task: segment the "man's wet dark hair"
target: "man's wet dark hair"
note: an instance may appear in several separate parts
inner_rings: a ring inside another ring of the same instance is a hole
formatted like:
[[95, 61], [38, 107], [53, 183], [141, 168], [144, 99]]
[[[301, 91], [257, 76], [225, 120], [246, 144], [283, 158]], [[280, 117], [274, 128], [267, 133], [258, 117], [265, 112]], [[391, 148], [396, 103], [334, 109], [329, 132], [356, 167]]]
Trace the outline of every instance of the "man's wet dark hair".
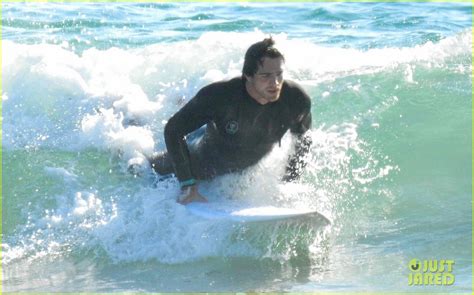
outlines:
[[258, 69], [258, 65], [263, 65], [263, 57], [276, 58], [282, 58], [284, 61], [284, 56], [273, 46], [275, 43], [271, 36], [270, 38], [265, 39], [250, 46], [245, 54], [245, 58], [242, 72], [245, 79], [245, 75], [252, 76], [256, 73]]

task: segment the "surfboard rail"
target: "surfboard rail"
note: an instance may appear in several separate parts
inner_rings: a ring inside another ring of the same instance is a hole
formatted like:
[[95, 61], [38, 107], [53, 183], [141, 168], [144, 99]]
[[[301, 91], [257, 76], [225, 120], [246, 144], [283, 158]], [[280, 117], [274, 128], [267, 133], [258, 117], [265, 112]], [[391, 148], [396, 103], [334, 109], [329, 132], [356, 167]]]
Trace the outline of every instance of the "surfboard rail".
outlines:
[[320, 213], [314, 210], [301, 210], [293, 208], [289, 208], [272, 206], [259, 206], [253, 207], [235, 206], [223, 204], [209, 203], [198, 203], [196, 202], [186, 205], [187, 210], [194, 215], [209, 220], [217, 220], [239, 222], [261, 222], [268, 221], [293, 220], [303, 218], [308, 218], [319, 221], [324, 224], [331, 224], [330, 220]]

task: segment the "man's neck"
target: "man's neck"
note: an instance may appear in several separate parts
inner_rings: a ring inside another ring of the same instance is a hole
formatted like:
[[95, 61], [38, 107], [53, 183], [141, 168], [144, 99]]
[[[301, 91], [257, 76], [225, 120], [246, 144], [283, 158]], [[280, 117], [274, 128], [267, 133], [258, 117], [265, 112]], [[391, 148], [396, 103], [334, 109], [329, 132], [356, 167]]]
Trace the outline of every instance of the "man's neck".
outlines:
[[251, 87], [249, 82], [246, 79], [245, 83], [245, 87], [247, 92], [251, 98], [255, 100], [258, 104], [263, 105], [267, 104], [268, 102], [268, 101], [258, 95], [253, 88], [254, 87]]

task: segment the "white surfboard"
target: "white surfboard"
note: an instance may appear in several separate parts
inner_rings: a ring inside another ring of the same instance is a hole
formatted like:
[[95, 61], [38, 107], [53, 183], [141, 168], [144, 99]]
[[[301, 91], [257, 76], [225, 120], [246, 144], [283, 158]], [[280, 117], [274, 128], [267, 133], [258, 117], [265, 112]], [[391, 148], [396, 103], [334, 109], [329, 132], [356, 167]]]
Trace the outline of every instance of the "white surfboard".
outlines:
[[209, 203], [199, 203], [196, 202], [186, 205], [187, 210], [192, 214], [199, 217], [210, 220], [216, 220], [240, 222], [257, 222], [268, 221], [291, 220], [306, 217], [315, 222], [320, 222], [323, 226], [331, 223], [326, 217], [314, 210], [301, 210], [271, 206], [249, 207], [237, 206], [229, 204]]

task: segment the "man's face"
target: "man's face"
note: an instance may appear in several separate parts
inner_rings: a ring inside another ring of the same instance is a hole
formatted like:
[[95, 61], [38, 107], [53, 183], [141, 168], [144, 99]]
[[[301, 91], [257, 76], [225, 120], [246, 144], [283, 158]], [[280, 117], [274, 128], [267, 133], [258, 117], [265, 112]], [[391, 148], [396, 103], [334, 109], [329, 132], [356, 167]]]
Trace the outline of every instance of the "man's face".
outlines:
[[272, 58], [264, 57], [262, 65], [258, 65], [258, 69], [256, 73], [252, 76], [246, 76], [248, 84], [250, 95], [259, 101], [260, 103], [264, 104], [277, 101], [279, 98], [283, 82], [283, 66], [284, 62], [282, 58]]

